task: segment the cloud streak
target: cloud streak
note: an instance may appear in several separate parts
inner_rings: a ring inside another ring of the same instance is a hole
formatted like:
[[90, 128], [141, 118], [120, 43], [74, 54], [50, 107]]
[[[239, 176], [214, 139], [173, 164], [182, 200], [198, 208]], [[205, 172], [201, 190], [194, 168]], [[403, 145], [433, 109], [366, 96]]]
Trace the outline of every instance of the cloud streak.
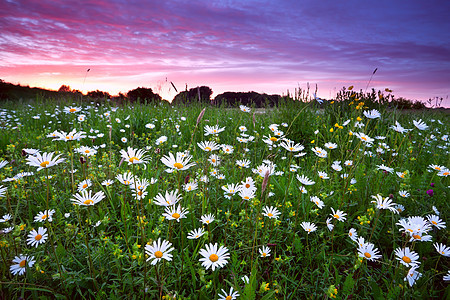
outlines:
[[[314, 1], [169, 1], [158, 3], [151, 1], [125, 1], [115, 0], [67, 1], [57, 4], [53, 1], [10, 1], [4, 3], [6, 7], [0, 13], [0, 73], [3, 80], [38, 85], [57, 89], [62, 84], [68, 84], [77, 89], [104, 89], [113, 93], [124, 92], [138, 86], [161, 87], [166, 78], [181, 86], [209, 85], [216, 94], [227, 90], [257, 90], [261, 92], [280, 93], [308, 82], [318, 83], [321, 97], [329, 97], [334, 88], [340, 89], [344, 85], [355, 84], [357, 88], [364, 88], [371, 73], [376, 66], [379, 70], [373, 80], [373, 87], [383, 89], [387, 87], [394, 89], [396, 95], [419, 99], [448, 95], [450, 78], [450, 26], [445, 21], [450, 5], [444, 1], [438, 6], [428, 6], [422, 1], [410, 1], [406, 4], [389, 1], [378, 2], [373, 8], [368, 1], [322, 2]], [[87, 68], [92, 69], [84, 87], [82, 83]]]

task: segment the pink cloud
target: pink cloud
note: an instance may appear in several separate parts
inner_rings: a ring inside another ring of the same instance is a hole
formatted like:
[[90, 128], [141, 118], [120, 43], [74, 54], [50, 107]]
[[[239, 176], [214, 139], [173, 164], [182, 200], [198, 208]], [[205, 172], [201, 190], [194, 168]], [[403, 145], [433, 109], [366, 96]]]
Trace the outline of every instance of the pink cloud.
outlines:
[[[395, 94], [423, 100], [435, 95], [444, 97], [449, 94], [450, 70], [450, 46], [448, 40], [449, 25], [440, 23], [439, 18], [445, 18], [445, 9], [427, 6], [419, 1], [411, 1], [406, 7], [400, 3], [381, 1], [374, 7], [365, 5], [359, 1], [316, 3], [312, 2], [280, 1], [166, 1], [160, 3], [145, 1], [66, 1], [59, 3], [52, 1], [11, 1], [4, 2], [6, 9], [0, 12], [0, 73], [3, 80], [56, 88], [63, 84], [68, 84], [77, 89], [105, 89], [113, 93], [124, 92], [138, 86], [162, 87], [166, 77], [182, 86], [208, 85], [217, 93], [227, 90], [252, 90], [274, 93], [283, 93], [307, 82], [319, 83], [319, 94], [323, 97], [333, 96], [334, 90], [350, 84], [365, 86], [374, 68], [379, 68], [372, 85], [378, 88], [395, 87]], [[83, 86], [83, 80], [87, 68], [91, 69]]]

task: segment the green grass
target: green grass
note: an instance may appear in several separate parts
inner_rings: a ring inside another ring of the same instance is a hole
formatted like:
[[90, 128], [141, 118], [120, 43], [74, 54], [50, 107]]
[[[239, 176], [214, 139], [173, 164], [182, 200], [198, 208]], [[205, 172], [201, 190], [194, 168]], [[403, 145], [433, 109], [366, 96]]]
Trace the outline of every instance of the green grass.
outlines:
[[[378, 105], [373, 106], [382, 114], [380, 119], [367, 119], [362, 112], [368, 108], [356, 109], [350, 98], [319, 109], [312, 103], [288, 101], [261, 113], [245, 113], [239, 110], [207, 107], [203, 117], [197, 125], [198, 116], [204, 107], [194, 105], [173, 107], [169, 103], [152, 106], [137, 104], [132, 107], [120, 107], [114, 112], [108, 103], [101, 106], [85, 105], [76, 113], [61, 112], [71, 103], [57, 105], [49, 101], [26, 104], [3, 103], [0, 112], [0, 159], [10, 162], [0, 170], [0, 180], [11, 178], [24, 171], [35, 174], [0, 183], [7, 189], [0, 201], [0, 216], [10, 214], [12, 219], [0, 224], [1, 229], [13, 227], [10, 233], [0, 235], [1, 267], [0, 296], [8, 299], [27, 298], [120, 298], [177, 299], [217, 299], [222, 289], [228, 292], [231, 287], [240, 294], [240, 299], [309, 299], [333, 297], [340, 299], [404, 298], [408, 299], [427, 298], [443, 299], [449, 295], [448, 283], [442, 279], [449, 269], [449, 260], [433, 249], [436, 242], [448, 245], [448, 228], [430, 230], [431, 242], [410, 241], [410, 236], [401, 232], [396, 224], [402, 218], [434, 214], [433, 205], [439, 210], [441, 219], [448, 223], [449, 179], [430, 168], [430, 164], [449, 167], [448, 115], [425, 111], [407, 114]], [[182, 207], [190, 212], [180, 222], [163, 218], [164, 208], [153, 203], [156, 194], [180, 189]], [[73, 205], [71, 168], [78, 170], [73, 175], [75, 185], [86, 179], [92, 180], [91, 192], [105, 192], [105, 199], [92, 206]], [[407, 246], [419, 254], [421, 276], [411, 288], [404, 279], [409, 269], [396, 260], [394, 250]], [[38, 148], [41, 152], [58, 152], [65, 162], [40, 171], [26, 164], [23, 148]], [[224, 266], [213, 271], [202, 266], [200, 251], [211, 242], [227, 247], [230, 257]], [[136, 178], [157, 179], [156, 183], [148, 186], [146, 198], [140, 200], [133, 196], [130, 188], [116, 180], [116, 176], [129, 170]], [[172, 242], [172, 261], [161, 260], [154, 266], [146, 261], [144, 246], [159, 239]], [[209, 156], [196, 144], [202, 141], [210, 141], [234, 146], [233, 154], [215, 151], [222, 162], [214, 169], [225, 178], [216, 179], [210, 174], [214, 168], [208, 160]], [[164, 155], [189, 150], [196, 165], [186, 170], [167, 173], [161, 159]], [[285, 137], [303, 145], [306, 155], [298, 157], [279, 146], [279, 139], [272, 148], [262, 140], [275, 135], [268, 127], [276, 123]], [[256, 183], [256, 196], [248, 202], [236, 194], [227, 200], [221, 186], [232, 183], [238, 184], [251, 176]], [[348, 235], [350, 227], [378, 249], [381, 258], [372, 262], [358, 257], [357, 245]], [[120, 151], [129, 147], [146, 150], [149, 157], [148, 165], [130, 165], [121, 159]], [[12, 275], [10, 267], [18, 254], [33, 256], [36, 263], [22, 275]], [[46, 136], [55, 130], [68, 132], [73, 129], [86, 132], [87, 137], [77, 141], [54, 141]], [[266, 190], [262, 190], [264, 177], [251, 172], [265, 160], [273, 162], [280, 173], [268, 176]], [[28, 233], [39, 227], [46, 227], [50, 236], [46, 242], [35, 248], [27, 244]], [[377, 194], [405, 207], [400, 214], [378, 209], [372, 201]], [[81, 145], [99, 147], [96, 155], [81, 163], [79, 154], [73, 151]], [[315, 146], [323, 148], [326, 142], [337, 143], [337, 149], [329, 150], [327, 158], [319, 158], [310, 149]], [[52, 222], [34, 222], [35, 216], [48, 207], [55, 210]], [[245, 126], [254, 140], [246, 144], [238, 142], [239, 126]], [[270, 219], [262, 214], [264, 206], [275, 206], [280, 213], [278, 219]], [[297, 174], [306, 176], [316, 184], [306, 186], [307, 194], [301, 193]], [[361, 132], [372, 138], [384, 136], [369, 147], [354, 134]], [[206, 233], [197, 240], [187, 239], [188, 232], [202, 226]], [[225, 127], [217, 136], [204, 134], [205, 125]], [[331, 216], [331, 207], [347, 213], [345, 222], [340, 222]], [[318, 229], [309, 234], [299, 225], [303, 222], [313, 222]], [[412, 130], [404, 134], [391, 130], [396, 121]], [[190, 192], [182, 190], [183, 183], [198, 181], [198, 189]], [[200, 222], [201, 216], [210, 213], [216, 218], [208, 227]], [[411, 121], [421, 119], [430, 127], [426, 130], [418, 130]], [[251, 161], [251, 168], [239, 168], [235, 162], [244, 158]], [[320, 210], [310, 199], [311, 195], [319, 197], [326, 205]], [[267, 245], [271, 250], [270, 256], [260, 257], [258, 250]], [[342, 171], [332, 169], [333, 161], [341, 161]], [[382, 164], [395, 170], [392, 174], [378, 169]], [[325, 171], [330, 178], [326, 180], [319, 178], [318, 171]], [[167, 141], [157, 146], [154, 141], [166, 135]], [[107, 179], [115, 180], [108, 188], [100, 184]], [[409, 192], [411, 196], [404, 198], [399, 195], [400, 189]], [[334, 225], [332, 232], [326, 227], [328, 217]], [[200, 177], [207, 175], [209, 183], [200, 182]], [[84, 122], [76, 120], [80, 114], [86, 115]], [[242, 276], [248, 276], [250, 283], [244, 284]], [[350, 159], [352, 166], [344, 165]], [[402, 172], [404, 179], [395, 173]], [[432, 188], [433, 195], [426, 194]]]

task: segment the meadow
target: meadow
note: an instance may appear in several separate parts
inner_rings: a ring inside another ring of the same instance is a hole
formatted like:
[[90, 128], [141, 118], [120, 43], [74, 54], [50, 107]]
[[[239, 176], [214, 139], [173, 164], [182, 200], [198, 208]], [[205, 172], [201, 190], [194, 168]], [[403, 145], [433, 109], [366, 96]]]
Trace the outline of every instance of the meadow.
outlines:
[[449, 266], [450, 246], [448, 242], [449, 180], [449, 114], [425, 110], [403, 113], [376, 103], [348, 97], [319, 109], [316, 102], [286, 101], [261, 113], [244, 106], [228, 109], [200, 105], [178, 106], [163, 104], [117, 106], [111, 102], [95, 103], [36, 101], [28, 103], [0, 103], [0, 240], [1, 264], [0, 297], [4, 299], [88, 298], [93, 299], [374, 299], [444, 299], [449, 297]]

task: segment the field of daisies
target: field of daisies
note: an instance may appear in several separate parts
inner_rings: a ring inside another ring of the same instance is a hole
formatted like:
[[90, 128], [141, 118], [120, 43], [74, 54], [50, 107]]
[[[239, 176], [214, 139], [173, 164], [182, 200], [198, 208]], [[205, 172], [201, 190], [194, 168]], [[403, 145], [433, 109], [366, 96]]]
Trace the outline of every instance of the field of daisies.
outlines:
[[290, 101], [266, 110], [257, 110], [244, 106], [228, 109], [195, 105], [174, 107], [169, 104], [117, 106], [111, 103], [56, 103], [41, 101], [37, 103], [3, 103], [0, 107], [0, 247], [1, 258], [0, 299], [32, 298], [165, 299], [320, 299], [427, 298], [442, 299], [449, 297], [450, 267], [450, 248], [448, 227], [450, 158], [448, 114], [430, 111], [402, 112], [349, 99], [318, 109], [317, 103]]

